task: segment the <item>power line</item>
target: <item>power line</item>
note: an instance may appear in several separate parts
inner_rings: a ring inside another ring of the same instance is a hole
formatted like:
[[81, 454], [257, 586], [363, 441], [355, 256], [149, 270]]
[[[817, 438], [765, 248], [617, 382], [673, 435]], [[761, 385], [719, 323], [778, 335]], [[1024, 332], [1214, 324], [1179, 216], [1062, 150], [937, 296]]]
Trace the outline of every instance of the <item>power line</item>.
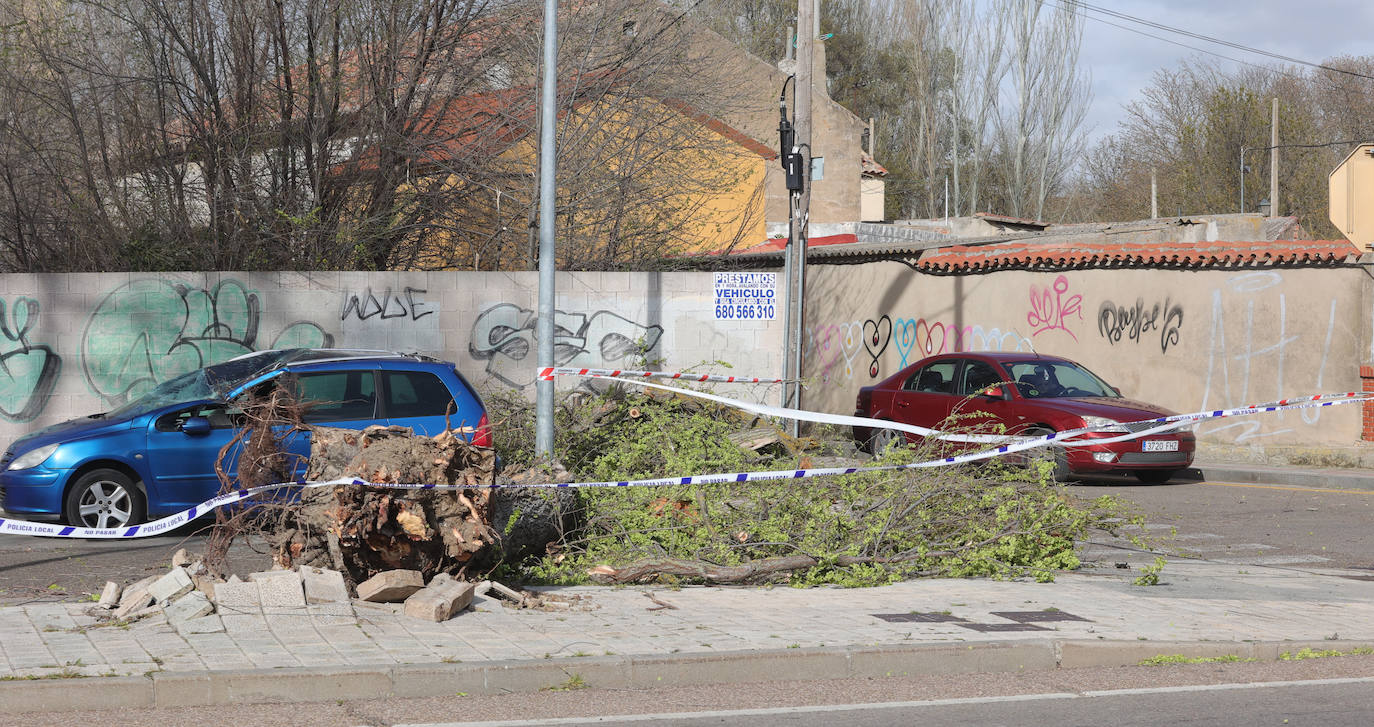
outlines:
[[[1056, 0], [1061, 3], [1164, 31], [1288, 62], [1373, 81], [1374, 76], [1287, 56], [1269, 51], [1159, 23], [1127, 14], [1093, 5], [1082, 0]], [[1194, 49], [1234, 61], [1238, 60], [1210, 51]], [[1089, 15], [1087, 17], [1103, 22], [1108, 22]], [[1124, 29], [1141, 32], [1128, 28]]]

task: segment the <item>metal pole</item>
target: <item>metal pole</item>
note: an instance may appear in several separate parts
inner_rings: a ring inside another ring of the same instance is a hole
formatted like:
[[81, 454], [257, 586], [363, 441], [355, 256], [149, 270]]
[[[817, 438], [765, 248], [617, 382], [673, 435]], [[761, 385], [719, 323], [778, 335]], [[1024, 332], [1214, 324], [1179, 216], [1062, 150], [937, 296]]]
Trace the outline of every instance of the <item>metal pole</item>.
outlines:
[[[554, 366], [555, 271], [556, 267], [554, 242], [556, 197], [555, 170], [556, 79], [557, 63], [557, 0], [544, 0], [544, 34], [543, 57], [544, 73], [541, 104], [539, 232], [539, 308], [536, 330], [538, 367], [543, 368]], [[542, 456], [552, 455], [554, 426], [554, 380], [537, 380], [536, 385], [536, 454]]]
[[[795, 142], [802, 154], [803, 191], [793, 194], [792, 230], [789, 242], [791, 247], [793, 280], [789, 281], [789, 326], [791, 333], [788, 369], [795, 380], [791, 405], [801, 408], [802, 336], [804, 313], [804, 291], [802, 282], [805, 272], [812, 152], [810, 145], [812, 124], [812, 93], [815, 39], [817, 35], [815, 21], [815, 0], [799, 0], [798, 7], [796, 83], [795, 88], [796, 111]], [[794, 435], [798, 434], [799, 424], [794, 419], [790, 427]]]

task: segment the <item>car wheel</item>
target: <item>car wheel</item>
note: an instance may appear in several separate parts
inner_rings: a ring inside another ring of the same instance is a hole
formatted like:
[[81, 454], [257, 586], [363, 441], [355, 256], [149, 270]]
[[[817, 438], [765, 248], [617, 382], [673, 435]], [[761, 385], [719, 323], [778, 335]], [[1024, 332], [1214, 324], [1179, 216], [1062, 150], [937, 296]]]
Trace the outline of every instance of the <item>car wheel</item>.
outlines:
[[74, 526], [106, 529], [140, 524], [145, 518], [145, 503], [141, 492], [130, 477], [120, 471], [109, 469], [98, 469], [84, 474], [71, 487], [64, 500], [64, 513], [67, 523]]
[[1149, 485], [1159, 485], [1164, 484], [1171, 480], [1178, 472], [1178, 470], [1136, 470], [1133, 475], [1142, 483]]
[[[1062, 447], [1050, 445], [1037, 448], [1027, 451], [1027, 464], [1043, 461], [1050, 462], [1052, 466], [1052, 476], [1055, 481], [1062, 482], [1069, 478], [1070, 472], [1067, 462], [1067, 454]], [[1033, 427], [1024, 432], [1024, 436], [1041, 436], [1054, 433], [1054, 430], [1046, 427]]]
[[905, 445], [905, 438], [900, 433], [895, 430], [887, 429], [881, 429], [874, 432], [869, 439], [869, 450], [875, 457], [881, 455], [892, 443], [897, 442]]

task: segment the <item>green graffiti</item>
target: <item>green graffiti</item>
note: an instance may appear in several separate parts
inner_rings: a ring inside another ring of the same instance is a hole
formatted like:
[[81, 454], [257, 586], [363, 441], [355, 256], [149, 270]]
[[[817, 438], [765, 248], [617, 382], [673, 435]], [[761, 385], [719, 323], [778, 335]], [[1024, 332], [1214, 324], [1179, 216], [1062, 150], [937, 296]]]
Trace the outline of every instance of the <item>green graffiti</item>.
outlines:
[[8, 311], [4, 300], [0, 298], [0, 335], [4, 335], [0, 347], [0, 418], [18, 422], [31, 421], [42, 411], [61, 371], [61, 358], [46, 345], [31, 345], [27, 339], [28, 332], [35, 325], [40, 309], [39, 303], [32, 298], [19, 297]]
[[[111, 291], [90, 316], [82, 340], [82, 367], [90, 387], [109, 403], [116, 404], [138, 397], [166, 379], [259, 349], [260, 300], [258, 294], [234, 280], [224, 280], [209, 290], [156, 279], [135, 280]], [[288, 347], [332, 347], [334, 338], [313, 322], [301, 321], [289, 324], [267, 348]]]

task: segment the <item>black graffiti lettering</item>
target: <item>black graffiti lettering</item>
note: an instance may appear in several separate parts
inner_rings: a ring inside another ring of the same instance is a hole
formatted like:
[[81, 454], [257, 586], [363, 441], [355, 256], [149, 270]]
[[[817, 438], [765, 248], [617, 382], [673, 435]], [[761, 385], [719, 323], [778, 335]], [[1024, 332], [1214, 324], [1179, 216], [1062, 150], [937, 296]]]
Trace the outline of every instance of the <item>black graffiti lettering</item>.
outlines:
[[426, 294], [427, 290], [406, 286], [400, 294], [394, 294], [391, 288], [387, 288], [379, 298], [370, 286], [361, 294], [346, 294], [340, 320], [345, 320], [352, 314], [361, 321], [377, 318], [384, 320], [408, 317], [412, 322], [436, 312], [423, 301], [416, 300], [415, 293]]
[[[604, 365], [622, 367], [639, 366], [642, 358], [657, 345], [664, 332], [662, 325], [642, 325], [611, 311], [601, 310], [588, 315], [557, 310], [555, 314], [553, 338], [556, 366], [576, 364], [596, 367]], [[475, 321], [469, 340], [469, 353], [475, 358], [487, 361], [486, 371], [509, 385], [519, 387], [531, 383], [534, 367], [526, 360], [535, 350], [535, 334], [537, 315], [531, 310], [509, 303], [502, 303], [484, 310]]]
[[1182, 306], [1167, 299], [1162, 303], [1156, 303], [1147, 308], [1143, 298], [1138, 298], [1133, 306], [1119, 305], [1109, 300], [1103, 303], [1098, 312], [1098, 329], [1101, 336], [1113, 345], [1125, 339], [1139, 344], [1146, 333], [1158, 331], [1162, 354], [1167, 352], [1170, 346], [1178, 343], [1184, 316]]

